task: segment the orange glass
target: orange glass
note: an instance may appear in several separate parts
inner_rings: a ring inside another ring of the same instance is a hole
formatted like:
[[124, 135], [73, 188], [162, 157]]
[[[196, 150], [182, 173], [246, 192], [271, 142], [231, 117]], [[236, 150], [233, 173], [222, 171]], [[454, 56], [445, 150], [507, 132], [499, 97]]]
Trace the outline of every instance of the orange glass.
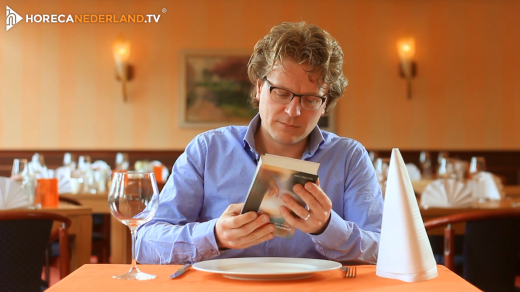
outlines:
[[58, 187], [58, 178], [53, 178], [51, 179], [38, 179], [36, 188], [35, 197], [35, 204], [41, 204], [42, 207], [57, 207], [59, 202]]
[[162, 175], [163, 169], [162, 165], [158, 165], [160, 166], [153, 166], [153, 172], [155, 176], [156, 180], [158, 183], [162, 183], [163, 182]]

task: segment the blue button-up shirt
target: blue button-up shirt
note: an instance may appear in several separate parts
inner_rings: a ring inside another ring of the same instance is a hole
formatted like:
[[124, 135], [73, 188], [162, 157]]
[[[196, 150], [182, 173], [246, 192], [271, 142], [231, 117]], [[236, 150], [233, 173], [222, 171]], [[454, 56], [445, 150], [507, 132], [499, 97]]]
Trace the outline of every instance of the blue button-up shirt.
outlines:
[[228, 205], [244, 202], [255, 172], [259, 155], [255, 148], [254, 136], [260, 122], [258, 114], [248, 126], [231, 126], [208, 131], [199, 135], [191, 141], [173, 167], [172, 174], [161, 192], [159, 207], [154, 218], [139, 229], [136, 245], [138, 262], [154, 264], [180, 264], [218, 258], [253, 257], [297, 257], [375, 263], [377, 259], [383, 208], [383, 200], [374, 169], [364, 147], [357, 141], [315, 128], [310, 134], [309, 146], [301, 159], [320, 163], [318, 174], [320, 178], [320, 186], [332, 201], [331, 221], [322, 234], [312, 235], [296, 230], [292, 239], [276, 238], [244, 249], [219, 251], [214, 234], [216, 222]]

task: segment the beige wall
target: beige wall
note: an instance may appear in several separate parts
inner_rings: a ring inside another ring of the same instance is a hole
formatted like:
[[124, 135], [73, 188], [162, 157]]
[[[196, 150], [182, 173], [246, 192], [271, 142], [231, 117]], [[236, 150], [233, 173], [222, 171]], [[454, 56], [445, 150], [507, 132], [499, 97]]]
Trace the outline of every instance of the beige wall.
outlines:
[[[207, 129], [190, 129], [178, 127], [178, 51], [187, 48], [250, 49], [273, 25], [283, 21], [305, 21], [320, 25], [337, 38], [345, 53], [345, 73], [350, 83], [338, 106], [337, 133], [360, 140], [367, 148], [384, 149], [395, 147], [409, 149], [520, 149], [520, 1], [468, 0], [379, 1], [375, 0], [343, 1], [291, 1], [287, 0], [237, 1], [200, 0], [165, 1], [49, 1], [0, 1], [1, 10], [7, 5], [23, 16], [27, 14], [162, 14], [158, 24], [106, 24], [97, 23], [53, 24], [19, 23], [8, 32], [0, 31], [0, 149], [182, 149], [198, 133]], [[129, 102], [123, 103], [120, 93], [120, 84], [116, 81], [111, 50], [112, 41], [122, 32], [132, 43], [131, 62], [136, 68], [135, 78], [129, 85]], [[396, 40], [409, 34], [416, 38], [418, 74], [412, 85], [413, 99], [407, 101], [405, 81], [398, 76]], [[3, 12], [0, 21], [6, 23]]]

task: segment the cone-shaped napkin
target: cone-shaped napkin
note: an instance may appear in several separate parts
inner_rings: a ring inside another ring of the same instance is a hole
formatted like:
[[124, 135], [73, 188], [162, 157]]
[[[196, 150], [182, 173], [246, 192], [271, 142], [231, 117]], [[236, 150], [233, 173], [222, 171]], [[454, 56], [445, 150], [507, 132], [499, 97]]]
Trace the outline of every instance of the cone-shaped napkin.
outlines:
[[396, 279], [408, 282], [414, 282], [428, 280], [437, 277], [437, 267], [415, 196], [403, 159], [398, 149], [394, 148], [391, 156], [386, 188], [378, 259], [376, 269], [376, 275], [387, 278]]

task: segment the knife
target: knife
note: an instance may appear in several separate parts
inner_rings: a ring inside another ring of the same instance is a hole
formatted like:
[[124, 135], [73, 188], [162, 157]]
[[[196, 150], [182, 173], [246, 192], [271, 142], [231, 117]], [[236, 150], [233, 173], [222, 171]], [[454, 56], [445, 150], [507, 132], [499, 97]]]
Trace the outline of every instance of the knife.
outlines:
[[191, 264], [186, 264], [179, 269], [173, 274], [169, 277], [171, 278], [175, 278], [182, 275], [183, 274], [193, 265]]

